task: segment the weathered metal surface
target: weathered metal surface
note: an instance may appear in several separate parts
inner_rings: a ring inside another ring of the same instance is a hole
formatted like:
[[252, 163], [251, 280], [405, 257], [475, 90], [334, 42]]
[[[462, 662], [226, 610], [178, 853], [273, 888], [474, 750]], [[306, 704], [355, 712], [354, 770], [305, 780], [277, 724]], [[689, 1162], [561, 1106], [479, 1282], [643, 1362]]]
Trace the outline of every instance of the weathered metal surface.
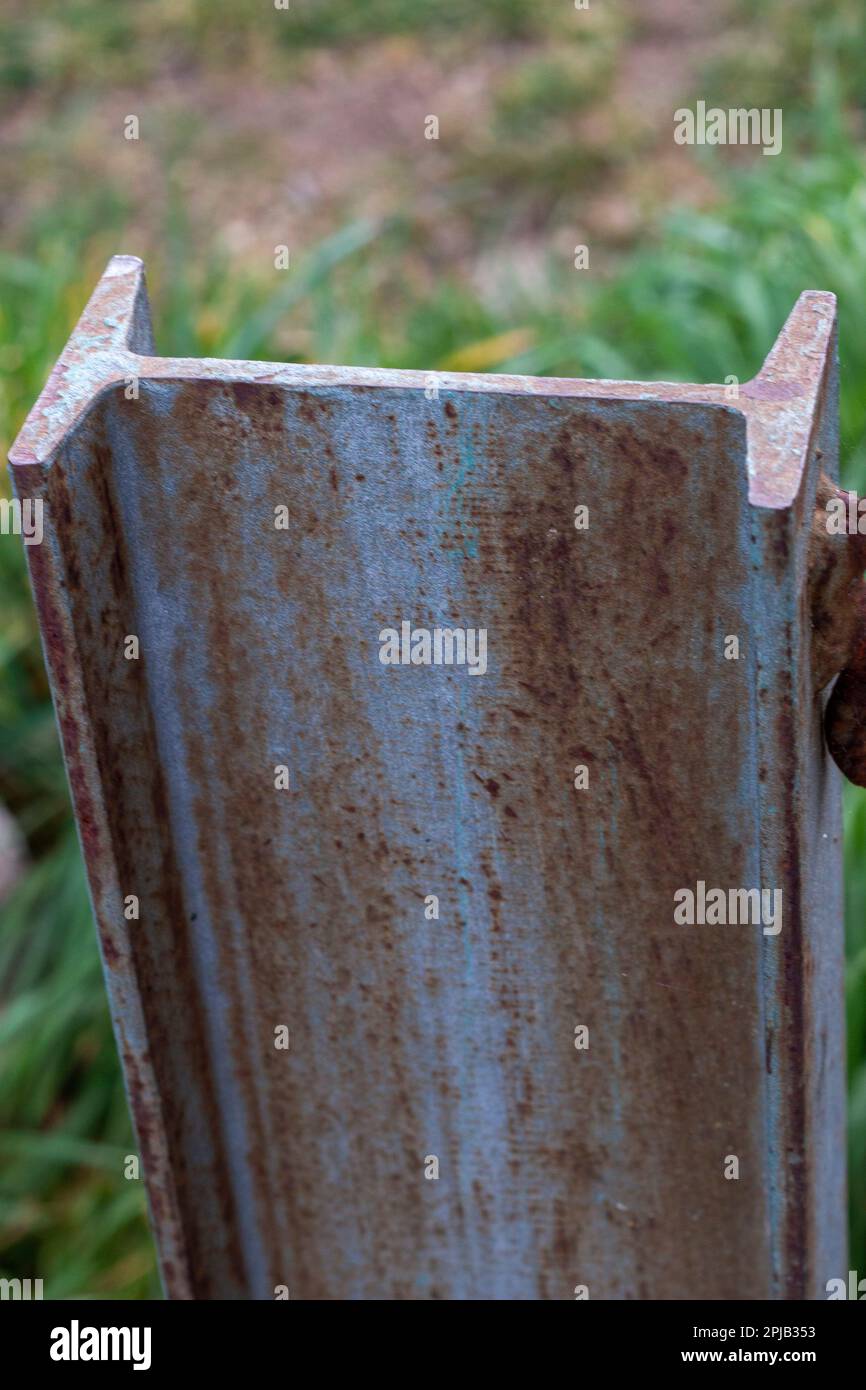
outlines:
[[808, 599], [812, 622], [813, 686], [818, 693], [853, 659], [860, 637], [862, 603], [866, 592], [863, 575], [866, 565], [866, 535], [835, 530], [836, 513], [830, 510], [841, 506], [848, 514], [851, 506], [850, 494], [822, 473], [818, 480], [809, 551], [809, 582]]
[[[866, 584], [863, 577], [866, 566], [866, 535], [860, 529], [857, 494], [850, 494], [822, 474], [819, 480], [809, 557], [810, 601], [813, 629], [813, 661], [815, 690], [822, 691], [833, 677], [839, 674], [828, 702], [825, 721], [827, 747], [842, 772], [857, 785], [866, 786]], [[839, 530], [840, 506], [845, 530]]]
[[[11, 454], [17, 494], [45, 500], [45, 542], [27, 550], [167, 1291], [175, 1297], [332, 1298], [570, 1299], [581, 1284], [593, 1299], [821, 1297], [826, 1279], [845, 1274], [839, 776], [824, 754], [813, 680], [806, 558], [818, 476], [835, 462], [834, 305], [831, 295], [803, 295], [762, 373], [730, 403], [723, 387], [471, 376], [153, 357], [140, 263], [115, 257]], [[402, 623], [487, 630], [487, 668], [381, 664], [380, 632]], [[676, 925], [674, 893], [697, 884], [783, 890], [783, 927]], [[127, 635], [140, 638], [139, 660], [123, 658]], [[277, 1027], [290, 1028], [289, 1051], [274, 1048]], [[723, 655], [730, 634], [740, 637], [740, 660]], [[141, 902], [138, 921], [123, 916], [129, 894]], [[289, 789], [275, 789], [275, 767], [289, 768]], [[727, 1155], [739, 1158], [739, 1179], [724, 1178]], [[439, 897], [439, 920], [425, 917], [427, 895]], [[575, 529], [578, 505], [589, 507], [589, 529]]]
[[860, 590], [854, 610], [857, 617], [856, 639], [849, 660], [834, 686], [827, 706], [826, 727], [827, 746], [836, 763], [845, 775], [858, 786], [866, 786], [866, 590]]

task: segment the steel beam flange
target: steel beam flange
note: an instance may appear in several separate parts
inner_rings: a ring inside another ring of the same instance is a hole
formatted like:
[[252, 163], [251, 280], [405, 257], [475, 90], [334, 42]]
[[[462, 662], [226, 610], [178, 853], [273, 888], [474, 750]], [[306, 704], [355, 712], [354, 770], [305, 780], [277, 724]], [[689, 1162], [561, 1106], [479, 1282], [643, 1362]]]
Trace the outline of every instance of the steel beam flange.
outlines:
[[[852, 625], [832, 617], [855, 578], [851, 546], [815, 549], [815, 519], [829, 499], [836, 458], [835, 302], [827, 293], [802, 294], [759, 376], [744, 385], [645, 384], [156, 357], [140, 262], [114, 257], [11, 452], [16, 494], [44, 507], [44, 536], [27, 554], [166, 1289], [175, 1298], [818, 1298], [828, 1278], [844, 1276], [844, 1094], [839, 784], [822, 739], [823, 689], [851, 658]], [[708, 894], [760, 906], [758, 919], [719, 921]]]

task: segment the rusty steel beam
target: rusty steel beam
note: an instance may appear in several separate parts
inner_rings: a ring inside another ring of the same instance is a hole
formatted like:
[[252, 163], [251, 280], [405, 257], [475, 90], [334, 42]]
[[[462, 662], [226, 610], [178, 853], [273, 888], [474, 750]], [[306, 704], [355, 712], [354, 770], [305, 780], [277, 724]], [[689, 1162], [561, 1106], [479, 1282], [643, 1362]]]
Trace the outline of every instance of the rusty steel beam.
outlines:
[[[825, 755], [813, 663], [845, 665], [847, 642], [814, 640], [808, 561], [817, 489], [836, 461], [835, 303], [829, 294], [804, 293], [757, 378], [738, 388], [482, 376], [155, 357], [141, 263], [119, 256], [112, 260], [10, 456], [17, 495], [44, 503], [44, 541], [27, 552], [166, 1291], [181, 1298], [390, 1299], [820, 1298], [827, 1279], [846, 1275], [839, 774]], [[675, 920], [676, 905], [711, 889], [781, 892], [779, 919], [695, 925]], [[428, 661], [437, 627], [474, 639], [475, 665]], [[407, 622], [417, 661], [388, 644]]]

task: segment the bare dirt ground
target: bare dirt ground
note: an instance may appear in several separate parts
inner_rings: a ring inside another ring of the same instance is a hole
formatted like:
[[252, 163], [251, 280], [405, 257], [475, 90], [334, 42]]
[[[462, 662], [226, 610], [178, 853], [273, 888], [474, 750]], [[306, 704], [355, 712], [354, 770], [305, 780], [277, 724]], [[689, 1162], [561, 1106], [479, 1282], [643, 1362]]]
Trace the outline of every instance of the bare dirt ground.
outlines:
[[[130, 250], [146, 255], [163, 228], [171, 198], [183, 205], [194, 243], [245, 260], [269, 262], [278, 243], [302, 250], [355, 216], [409, 215], [427, 234], [434, 258], [453, 260], [478, 255], [485, 225], [507, 214], [509, 243], [531, 257], [535, 244], [570, 243], [576, 229], [616, 247], [634, 239], [654, 213], [673, 199], [702, 203], [714, 190], [694, 164], [687, 168], [671, 137], [673, 109], [691, 97], [707, 62], [743, 38], [730, 32], [727, 3], [710, 7], [698, 0], [635, 0], [622, 6], [622, 33], [604, 93], [528, 136], [522, 163], [508, 164], [523, 135], [497, 136], [493, 130], [497, 95], [512, 74], [537, 55], [520, 44], [431, 44], [412, 36], [370, 40], [353, 49], [311, 52], [296, 61], [289, 77], [275, 75], [273, 64], [213, 65], [165, 71], [137, 85], [89, 89], [85, 72], [68, 91], [34, 89], [8, 108], [0, 123], [0, 172], [7, 194], [2, 214], [3, 238], [14, 246], [36, 210], [51, 208], [59, 188], [73, 198], [98, 183], [116, 188], [129, 204]], [[140, 140], [123, 139], [123, 120], [131, 113], [140, 117]], [[539, 174], [554, 138], [564, 146], [555, 169]], [[434, 112], [440, 119], [440, 139], [424, 139], [425, 118]]]

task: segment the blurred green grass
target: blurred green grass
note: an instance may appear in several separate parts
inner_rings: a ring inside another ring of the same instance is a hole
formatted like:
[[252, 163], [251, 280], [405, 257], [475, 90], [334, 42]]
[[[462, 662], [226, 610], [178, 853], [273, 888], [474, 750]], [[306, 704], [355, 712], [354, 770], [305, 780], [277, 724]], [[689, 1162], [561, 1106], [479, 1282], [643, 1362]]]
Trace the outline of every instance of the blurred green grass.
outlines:
[[[537, 374], [709, 380], [752, 376], [802, 288], [829, 288], [840, 297], [843, 479], [866, 494], [866, 339], [859, 329], [866, 274], [866, 161], [858, 139], [863, 58], [850, 25], [863, 6], [845, 0], [828, 23], [808, 31], [780, 17], [773, 41], [784, 60], [777, 86], [795, 103], [794, 133], [781, 157], [742, 164], [707, 159], [718, 197], [709, 211], [675, 207], [660, 226], [636, 242], [604, 278], [576, 271], [553, 250], [531, 276], [521, 276], [518, 255], [480, 282], [469, 264], [423, 273], [425, 226], [410, 210], [378, 222], [352, 217], [295, 263], [288, 278], [245, 269], [196, 238], [167, 168], [167, 211], [147, 263], [160, 352], [447, 369], [510, 370]], [[123, 1156], [134, 1151], [21, 550], [12, 540], [0, 546], [0, 795], [26, 833], [33, 864], [0, 919], [0, 1276], [44, 1277], [48, 1297], [159, 1297], [141, 1184], [123, 1179]], [[143, 249], [125, 239], [136, 212], [129, 191], [97, 178], [56, 204], [37, 202], [24, 231], [0, 258], [0, 432], [10, 443], [111, 252]], [[24, 93], [39, 80], [69, 85], [83, 56], [106, 82], [123, 62], [150, 73], [174, 42], [173, 62], [201, 61], [230, 26], [239, 44], [257, 39], [253, 4], [182, 4], [164, 31], [153, 19], [167, 7], [109, 7], [100, 0], [46, 6], [57, 26], [34, 30], [26, 5], [16, 5], [0, 74], [0, 91]], [[866, 1270], [866, 794], [850, 788], [845, 798], [852, 1267]], [[567, 83], [575, 58], [533, 52], [524, 71], [509, 75], [494, 103], [499, 133], [479, 150], [506, 149], [484, 186], [520, 189], [536, 136], [572, 104]], [[356, 43], [370, 35], [428, 26], [428, 8], [394, 0], [349, 9], [324, 0], [309, 15], [300, 46]], [[453, 23], [521, 42], [529, 25], [549, 39], [562, 15], [507, 0], [486, 0], [474, 14], [454, 3]], [[472, 196], [476, 176], [470, 160], [454, 198]], [[596, 176], [576, 151], [570, 167], [583, 180]], [[736, 76], [717, 68], [718, 90], [736, 90]], [[814, 18], [817, 9], [798, 0], [795, 10]], [[787, 13], [773, 0], [765, 13]]]

